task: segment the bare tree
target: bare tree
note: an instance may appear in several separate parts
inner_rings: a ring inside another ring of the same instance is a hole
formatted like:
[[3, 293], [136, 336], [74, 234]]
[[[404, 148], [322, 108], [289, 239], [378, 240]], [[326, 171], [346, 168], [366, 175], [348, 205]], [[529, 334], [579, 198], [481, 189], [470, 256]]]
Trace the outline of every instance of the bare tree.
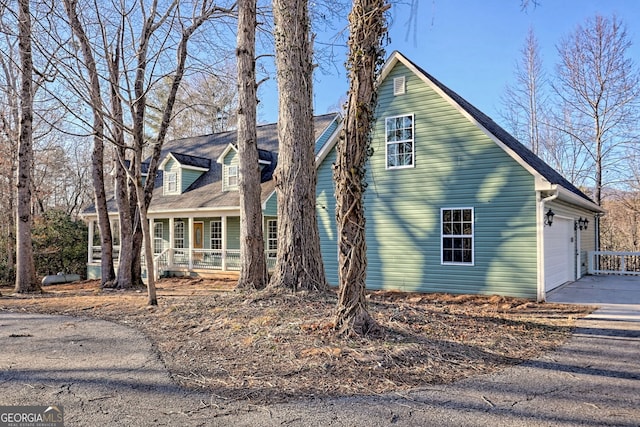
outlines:
[[104, 182], [104, 137], [105, 125], [102, 110], [102, 98], [99, 75], [91, 44], [84, 30], [77, 13], [77, 0], [63, 0], [73, 33], [79, 42], [88, 76], [90, 104], [93, 112], [93, 123], [92, 127], [93, 141], [92, 166], [92, 176], [95, 200], [95, 204], [100, 232], [101, 246], [101, 281], [103, 285], [115, 279], [115, 272], [113, 262], [113, 239], [108, 212], [106, 192]]
[[383, 40], [387, 33], [385, 13], [391, 6], [384, 0], [354, 0], [349, 19], [350, 34], [348, 43], [349, 51], [347, 65], [350, 85], [349, 89], [344, 130], [337, 146], [337, 158], [334, 168], [334, 178], [336, 186], [336, 213], [338, 232], [339, 280], [339, 298], [336, 316], [336, 327], [340, 334], [366, 335], [378, 329], [376, 322], [368, 313], [365, 295], [367, 262], [366, 253], [366, 239], [364, 203], [365, 179], [365, 164], [371, 152], [371, 129], [375, 120], [374, 113], [377, 99], [376, 80], [384, 59]]
[[[153, 177], [157, 174], [162, 147], [165, 140], [172, 115], [177, 92], [184, 74], [185, 66], [188, 55], [188, 42], [194, 32], [216, 13], [229, 14], [235, 5], [230, 8], [223, 8], [216, 5], [207, 0], [203, 0], [200, 4], [194, 4], [189, 18], [183, 19], [179, 1], [174, 1], [166, 11], [160, 14], [157, 8], [157, 1], [153, 2], [152, 6], [146, 15], [140, 34], [137, 56], [135, 77], [132, 83], [133, 95], [131, 106], [131, 112], [133, 123], [133, 143], [134, 161], [137, 166], [133, 179], [136, 186], [137, 204], [143, 236], [145, 260], [147, 271], [148, 305], [157, 305], [154, 271], [152, 241], [147, 218], [147, 211], [152, 198], [153, 191], [155, 184]], [[152, 153], [148, 169], [148, 177], [142, 186], [142, 172], [143, 150], [147, 142], [144, 132], [146, 108], [146, 95], [149, 91], [145, 87], [147, 68], [149, 64], [149, 47], [155, 32], [168, 20], [174, 8], [176, 12], [175, 18], [182, 21], [180, 38], [177, 48], [177, 61], [176, 66], [171, 76], [170, 88], [166, 102], [162, 109], [162, 119], [158, 130], [152, 141]], [[141, 11], [145, 12], [144, 1], [141, 1]]]
[[240, 246], [241, 268], [237, 288], [252, 289], [263, 289], [267, 284], [268, 280], [263, 237], [260, 176], [256, 129], [257, 87], [255, 67], [256, 7], [256, 0], [239, 0], [238, 5], [237, 50], [237, 79], [239, 107], [237, 112], [238, 124], [237, 142], [238, 148], [240, 177], [239, 181], [240, 205]]
[[[213, 73], [198, 72], [184, 77], [175, 101], [174, 112], [167, 135], [167, 139], [176, 139], [193, 136], [227, 131], [236, 127], [236, 118], [238, 106], [237, 97], [236, 67], [227, 66], [219, 72]], [[166, 101], [169, 81], [164, 80], [165, 84], [150, 92], [148, 101], [149, 107], [149, 123], [148, 128], [156, 132], [161, 118], [161, 107]]]
[[638, 96], [640, 92], [640, 76], [632, 60], [628, 55], [630, 43], [624, 24], [615, 16], [609, 18], [598, 15], [589, 19], [561, 42], [558, 48], [560, 62], [557, 68], [558, 82], [553, 87], [566, 106], [564, 111], [571, 115], [565, 123], [562, 130], [584, 147], [594, 165], [594, 170], [591, 178], [594, 189], [594, 199], [597, 204], [601, 205], [603, 187], [606, 183], [603, 172], [608, 171], [610, 179], [616, 179], [615, 165], [620, 161], [623, 152], [622, 147], [629, 142], [629, 127], [635, 124], [638, 118], [637, 114]]
[[31, 212], [31, 168], [33, 161], [33, 71], [31, 19], [29, 0], [19, 0], [18, 23], [19, 34], [18, 40], [21, 68], [20, 117], [20, 130], [18, 150], [17, 208], [16, 233], [17, 262], [15, 292], [34, 292], [41, 291], [40, 283], [37, 279], [35, 271], [31, 233], [33, 220]]
[[515, 84], [507, 86], [503, 100], [507, 113], [505, 118], [510, 124], [515, 136], [522, 141], [527, 141], [529, 148], [537, 155], [544, 147], [543, 134], [540, 128], [544, 125], [544, 110], [547, 105], [546, 85], [547, 81], [543, 66], [538, 43], [532, 27], [530, 28], [523, 47], [521, 60], [516, 65]]
[[0, 208], [5, 212], [12, 213], [3, 217], [2, 224], [2, 241], [6, 243], [4, 248], [6, 260], [6, 268], [8, 273], [6, 279], [15, 280], [11, 275], [15, 265], [16, 229], [15, 217], [16, 187], [16, 176], [18, 153], [18, 144], [20, 128], [20, 107], [19, 103], [20, 83], [20, 71], [12, 59], [18, 56], [16, 49], [17, 40], [5, 33], [4, 45], [2, 50], [6, 55], [0, 55], [0, 64], [4, 81], [2, 87], [2, 106], [0, 110], [0, 159], [2, 184], [0, 188], [1, 203]]
[[317, 174], [315, 167], [312, 92], [312, 48], [307, 0], [273, 0], [276, 63], [279, 97], [279, 118], [278, 122], [279, 150], [278, 165], [274, 174], [276, 184], [278, 211], [278, 244], [276, 264], [269, 286], [299, 290], [325, 290], [327, 286], [320, 249], [319, 234], [315, 211]]

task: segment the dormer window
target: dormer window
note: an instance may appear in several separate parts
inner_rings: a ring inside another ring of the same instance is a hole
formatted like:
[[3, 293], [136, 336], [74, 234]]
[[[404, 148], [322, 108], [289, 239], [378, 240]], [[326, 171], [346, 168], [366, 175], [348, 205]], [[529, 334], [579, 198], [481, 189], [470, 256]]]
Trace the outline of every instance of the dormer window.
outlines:
[[174, 152], [169, 152], [159, 166], [159, 170], [163, 171], [163, 191], [164, 195], [178, 195], [188, 190], [189, 186], [210, 170], [211, 159]]
[[237, 187], [238, 183], [238, 167], [239, 166], [235, 165], [233, 166], [229, 166], [228, 168], [227, 181], [227, 186], [230, 187]]
[[167, 193], [171, 194], [177, 192], [177, 173], [173, 172], [170, 172], [166, 173], [166, 183]]

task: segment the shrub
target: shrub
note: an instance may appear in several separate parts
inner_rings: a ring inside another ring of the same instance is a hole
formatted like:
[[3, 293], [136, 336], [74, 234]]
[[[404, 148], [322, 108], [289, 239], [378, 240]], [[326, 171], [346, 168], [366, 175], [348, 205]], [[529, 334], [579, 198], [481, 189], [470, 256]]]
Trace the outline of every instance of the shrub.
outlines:
[[39, 217], [35, 218], [32, 233], [35, 267], [38, 275], [56, 274], [60, 272], [67, 274], [78, 274], [82, 277], [86, 276], [87, 245], [88, 233], [87, 227], [82, 221], [74, 220], [64, 212], [56, 210], [52, 210]]

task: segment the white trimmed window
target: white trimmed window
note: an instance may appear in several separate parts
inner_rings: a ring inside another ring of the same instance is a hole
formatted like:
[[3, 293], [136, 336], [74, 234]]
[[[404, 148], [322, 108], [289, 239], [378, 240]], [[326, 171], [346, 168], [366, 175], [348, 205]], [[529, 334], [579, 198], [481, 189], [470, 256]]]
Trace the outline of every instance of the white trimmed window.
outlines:
[[157, 222], [158, 223], [154, 223], [154, 253], [158, 254], [162, 252], [164, 248], [163, 229], [163, 223]]
[[176, 221], [174, 225], [174, 244], [176, 249], [183, 249], [185, 246], [184, 235], [185, 237], [185, 223], [182, 221]]
[[412, 115], [406, 115], [386, 118], [385, 124], [386, 130], [386, 169], [414, 167], [414, 116]]
[[222, 250], [222, 220], [210, 221], [210, 241], [211, 249], [216, 250]]
[[165, 174], [166, 184], [166, 190], [167, 194], [172, 194], [177, 193], [177, 173], [175, 172], [168, 172]]
[[458, 264], [473, 265], [474, 261], [474, 208], [443, 208], [441, 211], [441, 239], [442, 245], [441, 252], [442, 258], [441, 260], [442, 264]]
[[227, 184], [228, 188], [237, 187], [238, 183], [238, 167], [239, 166], [235, 165], [233, 166], [229, 166], [228, 169], [227, 180]]
[[278, 241], [277, 236], [277, 219], [272, 219], [267, 221], [267, 242], [268, 258], [276, 258], [277, 254], [277, 246]]

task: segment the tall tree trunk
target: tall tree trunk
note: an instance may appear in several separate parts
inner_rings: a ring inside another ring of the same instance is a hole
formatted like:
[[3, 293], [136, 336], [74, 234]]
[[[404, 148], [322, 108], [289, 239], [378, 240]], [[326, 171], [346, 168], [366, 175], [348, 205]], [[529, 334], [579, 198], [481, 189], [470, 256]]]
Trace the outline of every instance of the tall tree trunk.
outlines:
[[334, 168], [334, 178], [336, 185], [336, 213], [338, 232], [339, 264], [339, 297], [336, 319], [336, 328], [340, 334], [364, 335], [377, 330], [378, 326], [368, 312], [365, 296], [367, 259], [366, 248], [365, 214], [363, 197], [365, 188], [365, 166], [370, 150], [370, 133], [374, 120], [374, 114], [376, 103], [376, 80], [379, 69], [384, 59], [382, 40], [386, 33], [386, 24], [384, 14], [389, 7], [385, 0], [355, 0], [349, 17], [350, 29], [348, 58], [347, 62], [350, 84], [344, 130], [337, 145], [337, 158]]
[[[121, 98], [118, 93], [118, 83], [120, 76], [120, 49], [118, 45], [108, 60], [110, 79], [112, 120], [114, 144], [116, 185], [115, 186], [115, 197], [118, 209], [120, 240], [119, 267], [115, 286], [120, 289], [131, 288], [134, 284], [133, 278], [134, 250], [133, 220], [126, 165], [126, 146], [123, 129], [124, 117]], [[132, 161], [130, 166], [135, 166]]]
[[31, 20], [29, 4], [29, 0], [19, 0], [19, 46], [21, 65], [21, 78], [20, 107], [21, 111], [18, 156], [17, 203], [16, 235], [17, 265], [15, 288], [15, 292], [36, 292], [41, 291], [41, 286], [37, 279], [34, 264], [31, 232], [32, 226], [31, 203], [31, 168], [33, 160], [33, 149], [32, 145], [33, 135], [33, 85], [32, 72], [33, 68], [31, 44]]
[[130, 217], [132, 221], [133, 241], [131, 273], [131, 278], [133, 286], [143, 285], [141, 262], [141, 258], [143, 243], [142, 231], [136, 200], [135, 186], [131, 179], [129, 181], [129, 195]]
[[90, 83], [89, 92], [93, 114], [93, 128], [94, 146], [92, 156], [92, 177], [94, 188], [95, 202], [101, 241], [101, 284], [104, 286], [114, 281], [115, 277], [115, 272], [113, 264], [113, 240], [108, 211], [106, 194], [104, 182], [104, 122], [102, 114], [102, 102], [98, 71], [92, 51], [91, 44], [84, 30], [77, 14], [77, 0], [64, 0], [65, 9], [69, 18], [72, 31], [79, 41]]
[[274, 28], [279, 99], [279, 119], [278, 123], [279, 145], [279, 158], [275, 174], [278, 209], [278, 244], [275, 270], [269, 286], [288, 288], [294, 290], [323, 290], [328, 287], [324, 273], [316, 214], [316, 194], [317, 172], [315, 167], [312, 92], [312, 50], [307, 0], [273, 0]]
[[248, 289], [263, 289], [268, 281], [264, 246], [259, 161], [256, 131], [256, 110], [257, 102], [255, 68], [256, 0], [239, 0], [238, 5], [239, 12], [237, 34], [237, 78], [239, 107], [238, 112], [238, 134], [237, 138], [240, 176], [239, 182], [240, 204], [240, 248], [241, 270], [237, 287]]

